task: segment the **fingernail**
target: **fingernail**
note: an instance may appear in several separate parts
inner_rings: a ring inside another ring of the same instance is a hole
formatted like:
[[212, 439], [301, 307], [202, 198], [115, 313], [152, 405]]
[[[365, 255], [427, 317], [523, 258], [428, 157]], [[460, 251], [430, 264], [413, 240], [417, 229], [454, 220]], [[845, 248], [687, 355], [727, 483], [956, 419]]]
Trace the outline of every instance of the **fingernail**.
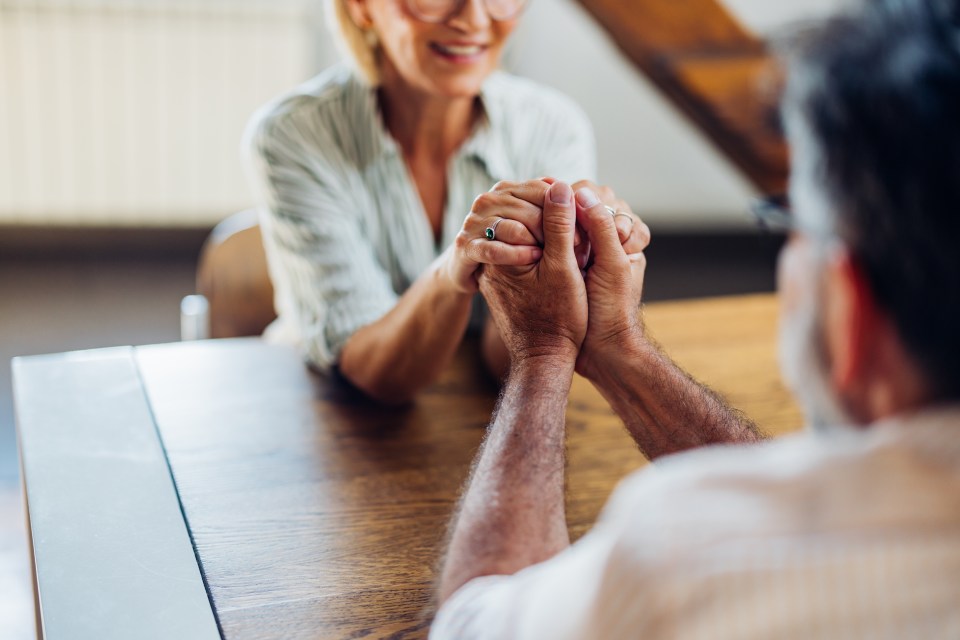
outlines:
[[579, 204], [586, 209], [597, 205], [600, 201], [596, 193], [592, 189], [585, 187], [577, 191], [576, 197]]
[[550, 199], [553, 204], [569, 204], [572, 199], [572, 192], [570, 186], [563, 182], [555, 182], [550, 188]]
[[542, 250], [540, 249], [533, 249], [531, 252], [532, 259], [535, 261], [540, 259], [542, 256]]

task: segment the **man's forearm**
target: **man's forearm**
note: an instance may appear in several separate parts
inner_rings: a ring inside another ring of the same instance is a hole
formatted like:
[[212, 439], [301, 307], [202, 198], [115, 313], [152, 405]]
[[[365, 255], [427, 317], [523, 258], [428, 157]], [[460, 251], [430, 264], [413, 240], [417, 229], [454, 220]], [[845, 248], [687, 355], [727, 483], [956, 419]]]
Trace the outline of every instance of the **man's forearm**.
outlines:
[[510, 356], [497, 327], [492, 319], [488, 317], [484, 325], [481, 342], [481, 355], [489, 373], [498, 381], [503, 381], [509, 372], [510, 362]]
[[619, 415], [641, 451], [650, 459], [704, 445], [722, 443], [745, 443], [759, 441], [762, 437], [756, 426], [740, 412], [728, 406], [720, 395], [695, 380], [674, 363], [656, 344], [645, 338], [639, 338], [627, 349], [619, 350], [608, 359], [593, 380], [594, 384]]
[[573, 373], [573, 363], [537, 358], [514, 367], [507, 380], [498, 409], [476, 462], [453, 529], [439, 590], [441, 603], [466, 582], [479, 576], [511, 574], [527, 566], [546, 560], [569, 545], [564, 508], [564, 428], [566, 404]]

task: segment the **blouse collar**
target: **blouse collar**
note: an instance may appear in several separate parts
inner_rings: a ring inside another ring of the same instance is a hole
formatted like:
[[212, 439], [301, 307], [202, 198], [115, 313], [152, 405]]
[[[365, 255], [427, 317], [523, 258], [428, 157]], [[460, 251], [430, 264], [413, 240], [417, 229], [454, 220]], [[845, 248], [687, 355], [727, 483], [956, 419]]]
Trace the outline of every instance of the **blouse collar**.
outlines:
[[[484, 83], [479, 96], [483, 112], [472, 133], [455, 156], [475, 159], [483, 164], [487, 172], [494, 181], [513, 179], [517, 176], [505, 148], [506, 122], [508, 115], [504, 111], [501, 96], [502, 86], [499, 80], [500, 72], [496, 72]], [[377, 98], [376, 88], [369, 86], [354, 72], [353, 80], [355, 89], [362, 94], [362, 99], [358, 100], [358, 125], [370, 127], [375, 134], [366, 138], [368, 144], [366, 149], [360, 149], [362, 164], [367, 165], [400, 155], [398, 144], [386, 129]]]

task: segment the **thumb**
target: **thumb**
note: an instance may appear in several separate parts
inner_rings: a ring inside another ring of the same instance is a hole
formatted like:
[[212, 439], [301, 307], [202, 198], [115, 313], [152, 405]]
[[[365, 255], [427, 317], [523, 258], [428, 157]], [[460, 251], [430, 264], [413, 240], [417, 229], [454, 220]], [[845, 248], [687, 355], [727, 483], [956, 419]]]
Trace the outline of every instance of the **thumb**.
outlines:
[[614, 218], [600, 200], [596, 193], [590, 188], [585, 187], [578, 190], [576, 194], [576, 216], [579, 223], [586, 231], [593, 250], [593, 263], [598, 266], [605, 267], [612, 267], [620, 265], [626, 257], [625, 251], [622, 247]]
[[573, 191], [566, 182], [557, 181], [549, 188], [544, 199], [543, 218], [544, 250], [544, 257], [549, 259], [562, 260], [573, 259], [574, 238], [576, 225], [576, 216]]

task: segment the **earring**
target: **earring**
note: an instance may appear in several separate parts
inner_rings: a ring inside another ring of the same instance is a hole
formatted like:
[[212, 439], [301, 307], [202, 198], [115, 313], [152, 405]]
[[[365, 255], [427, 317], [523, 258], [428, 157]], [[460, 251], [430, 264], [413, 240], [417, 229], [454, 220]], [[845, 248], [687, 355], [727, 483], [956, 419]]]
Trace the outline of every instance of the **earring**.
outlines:
[[379, 40], [378, 36], [375, 30], [371, 27], [364, 29], [364, 38], [369, 48], [374, 49], [378, 46]]

